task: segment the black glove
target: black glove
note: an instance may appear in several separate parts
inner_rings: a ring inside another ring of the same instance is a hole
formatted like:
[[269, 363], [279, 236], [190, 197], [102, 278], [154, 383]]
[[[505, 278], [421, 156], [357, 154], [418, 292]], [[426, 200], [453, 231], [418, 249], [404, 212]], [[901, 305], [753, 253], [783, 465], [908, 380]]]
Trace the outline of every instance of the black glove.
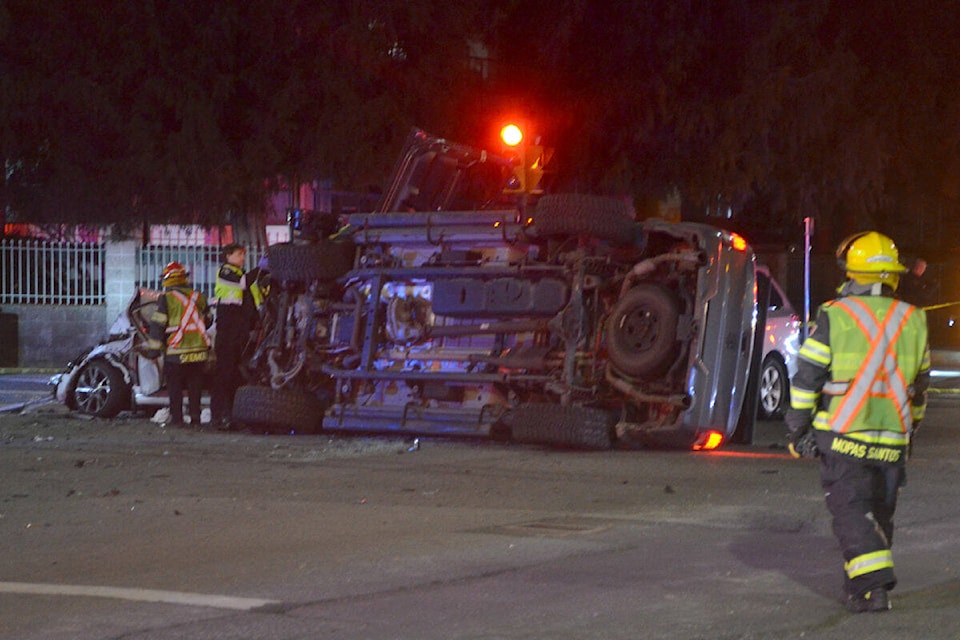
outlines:
[[791, 441], [788, 448], [792, 457], [797, 458], [815, 458], [819, 456], [819, 451], [813, 429], [809, 426], [804, 429], [795, 431], [791, 435]]
[[161, 352], [158, 350], [151, 349], [147, 349], [141, 352], [146, 358], [151, 359], [156, 359], [161, 356]]

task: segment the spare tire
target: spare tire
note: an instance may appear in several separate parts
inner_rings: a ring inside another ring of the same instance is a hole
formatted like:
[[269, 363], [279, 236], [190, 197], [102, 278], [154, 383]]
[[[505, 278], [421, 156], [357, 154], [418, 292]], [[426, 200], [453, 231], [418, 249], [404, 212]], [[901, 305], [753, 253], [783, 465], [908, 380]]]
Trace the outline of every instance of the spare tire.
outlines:
[[633, 242], [636, 228], [634, 209], [628, 204], [618, 199], [584, 194], [556, 194], [542, 196], [533, 211], [535, 236], [546, 238], [561, 236], [585, 236], [599, 239], [620, 245]]
[[314, 395], [301, 390], [285, 389], [275, 390], [269, 387], [259, 386], [241, 386], [236, 392], [232, 412], [232, 421], [271, 433], [289, 433], [312, 434], [320, 430], [325, 409], [324, 403]]
[[284, 243], [269, 246], [269, 259], [271, 278], [277, 282], [308, 284], [314, 281], [333, 281], [343, 276], [353, 268], [356, 246], [351, 242], [322, 242], [315, 244], [304, 244]]
[[677, 328], [679, 317], [679, 304], [675, 295], [665, 288], [654, 284], [641, 284], [631, 289], [614, 305], [607, 323], [606, 334], [606, 343], [609, 360], [615, 369], [628, 377], [649, 379], [663, 375], [677, 357]]
[[589, 450], [606, 450], [611, 448], [613, 442], [617, 418], [615, 413], [602, 409], [571, 405], [565, 406], [554, 403], [525, 403], [511, 412], [511, 437], [516, 442], [532, 444], [543, 444]]

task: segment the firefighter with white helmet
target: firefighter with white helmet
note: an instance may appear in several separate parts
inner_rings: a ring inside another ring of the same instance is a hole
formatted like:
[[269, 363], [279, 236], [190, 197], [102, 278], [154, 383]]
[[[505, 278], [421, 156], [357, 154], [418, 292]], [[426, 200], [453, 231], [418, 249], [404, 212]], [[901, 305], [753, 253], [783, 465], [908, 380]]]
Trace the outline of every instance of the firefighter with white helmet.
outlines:
[[164, 373], [170, 401], [170, 426], [184, 427], [183, 414], [183, 393], [185, 387], [188, 391], [189, 413], [193, 426], [199, 429], [201, 418], [201, 396], [204, 379], [204, 368], [209, 356], [210, 339], [206, 331], [212, 322], [206, 295], [190, 288], [186, 269], [178, 262], [170, 262], [163, 270], [161, 280], [165, 292], [158, 298], [157, 307], [150, 320], [147, 357], [156, 357], [164, 353]]
[[837, 249], [838, 260], [847, 277], [836, 298], [819, 307], [815, 329], [800, 348], [797, 371], [791, 383], [791, 409], [785, 418], [791, 435], [790, 452], [796, 457], [819, 457], [821, 482], [844, 559], [846, 606], [852, 612], [878, 612], [890, 609], [888, 593], [896, 584], [891, 551], [893, 520], [899, 491], [905, 480], [905, 467], [910, 441], [924, 415], [930, 375], [930, 358], [925, 311], [894, 297], [901, 275], [907, 271], [891, 238], [871, 230], [847, 238]]

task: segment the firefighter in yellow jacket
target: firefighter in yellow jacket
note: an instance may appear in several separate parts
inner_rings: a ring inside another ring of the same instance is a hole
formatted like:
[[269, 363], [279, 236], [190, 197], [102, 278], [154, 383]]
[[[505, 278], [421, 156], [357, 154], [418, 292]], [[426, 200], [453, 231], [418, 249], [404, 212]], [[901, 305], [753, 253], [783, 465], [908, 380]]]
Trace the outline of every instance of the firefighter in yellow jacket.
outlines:
[[156, 357], [164, 353], [164, 373], [170, 401], [170, 426], [183, 427], [183, 392], [185, 387], [188, 392], [189, 415], [193, 426], [199, 429], [201, 421], [201, 397], [204, 379], [204, 368], [209, 355], [210, 341], [206, 331], [211, 323], [211, 316], [205, 295], [189, 286], [186, 269], [178, 263], [172, 262], [165, 267], [162, 276], [163, 293], [158, 299], [157, 308], [150, 321], [147, 357]]
[[836, 254], [847, 277], [836, 298], [819, 307], [815, 329], [800, 348], [798, 368], [791, 385], [791, 409], [785, 418], [791, 435], [790, 452], [795, 456], [820, 457], [820, 476], [834, 531], [844, 556], [846, 607], [853, 612], [878, 612], [890, 609], [888, 593], [896, 584], [891, 547], [894, 529], [893, 519], [899, 491], [905, 480], [905, 465], [911, 439], [924, 415], [931, 368], [925, 311], [893, 297], [905, 268], [892, 239], [873, 231], [853, 235], [841, 244]]

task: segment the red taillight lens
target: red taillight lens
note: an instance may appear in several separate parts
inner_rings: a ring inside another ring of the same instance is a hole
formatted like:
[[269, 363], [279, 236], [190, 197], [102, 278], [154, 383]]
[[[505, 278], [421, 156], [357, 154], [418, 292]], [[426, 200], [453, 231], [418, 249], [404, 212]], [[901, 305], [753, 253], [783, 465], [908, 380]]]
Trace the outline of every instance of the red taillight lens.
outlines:
[[731, 244], [734, 250], [739, 251], [745, 251], [747, 248], [747, 242], [745, 238], [735, 233], [731, 233]]
[[723, 441], [723, 434], [717, 431], [708, 431], [699, 435], [692, 448], [696, 451], [705, 450], [710, 450], [715, 449], [721, 445]]

